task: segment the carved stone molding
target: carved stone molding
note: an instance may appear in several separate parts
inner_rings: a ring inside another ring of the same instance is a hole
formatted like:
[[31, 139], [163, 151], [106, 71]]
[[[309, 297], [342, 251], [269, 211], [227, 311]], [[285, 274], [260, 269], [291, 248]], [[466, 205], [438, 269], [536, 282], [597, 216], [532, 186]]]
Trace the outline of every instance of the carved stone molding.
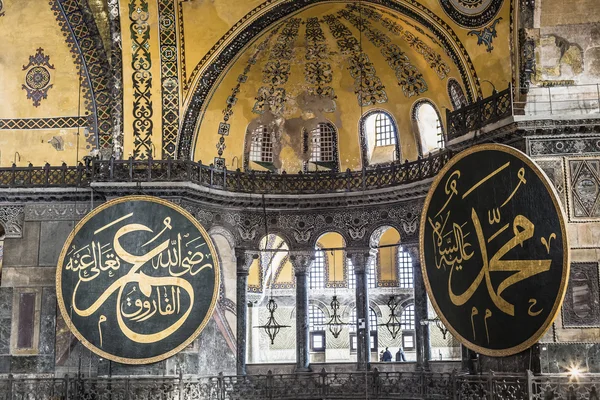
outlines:
[[572, 134], [574, 135], [550, 137], [527, 137], [527, 148], [529, 156], [559, 155], [563, 156], [567, 155], [600, 154], [600, 135], [582, 135]]
[[16, 206], [0, 205], [0, 224], [4, 229], [6, 238], [21, 238], [23, 233], [24, 213], [24, 206]]
[[82, 218], [90, 211], [90, 206], [89, 202], [84, 203], [49, 203], [29, 204], [24, 207], [24, 217], [25, 221], [46, 221], [69, 220], [78, 220]]

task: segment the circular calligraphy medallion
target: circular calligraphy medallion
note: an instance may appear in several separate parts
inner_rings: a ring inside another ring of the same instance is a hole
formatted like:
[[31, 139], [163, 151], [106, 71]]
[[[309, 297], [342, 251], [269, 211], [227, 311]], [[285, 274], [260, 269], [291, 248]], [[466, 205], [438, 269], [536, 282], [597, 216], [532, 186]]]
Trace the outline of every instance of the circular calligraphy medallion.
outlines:
[[78, 223], [68, 238], [61, 252], [56, 273], [57, 300], [63, 317], [73, 334], [87, 347], [99, 356], [121, 363], [134, 364], [154, 363], [174, 355], [190, 344], [201, 332], [212, 315], [219, 292], [219, 271], [218, 258], [211, 240], [204, 228], [187, 211], [172, 203], [158, 198], [143, 196], [129, 196], [110, 201], [95, 209]]
[[440, 4], [448, 16], [457, 24], [465, 28], [480, 28], [492, 21], [501, 9], [504, 2], [503, 0], [440, 0]]
[[426, 199], [421, 219], [420, 240], [422, 271], [428, 294], [438, 316], [455, 337], [472, 350], [490, 356], [504, 356], [516, 354], [530, 347], [545, 333], [556, 316], [565, 294], [569, 272], [569, 255], [565, 218], [556, 193], [544, 173], [522, 152], [504, 145], [488, 144], [473, 147], [453, 157], [435, 179]]

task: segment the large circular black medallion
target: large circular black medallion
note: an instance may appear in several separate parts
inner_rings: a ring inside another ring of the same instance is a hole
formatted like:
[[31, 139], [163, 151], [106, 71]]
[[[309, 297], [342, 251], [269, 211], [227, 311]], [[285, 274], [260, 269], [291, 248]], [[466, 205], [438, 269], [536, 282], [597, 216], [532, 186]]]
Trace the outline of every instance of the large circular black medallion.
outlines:
[[67, 240], [60, 255], [56, 276], [58, 303], [63, 317], [74, 334], [83, 344], [98, 355], [120, 363], [139, 364], [156, 362], [171, 356], [184, 348], [198, 336], [212, 315], [219, 290], [219, 269], [217, 256], [209, 236], [201, 225], [186, 211], [172, 203], [154, 197], [130, 196], [108, 202], [95, 209], [78, 224]]
[[499, 12], [504, 4], [504, 0], [440, 0], [440, 4], [448, 16], [457, 24], [465, 28], [480, 28], [491, 22]]
[[506, 356], [525, 350], [537, 341], [550, 326], [563, 300], [569, 275], [568, 244], [563, 213], [556, 194], [543, 172], [523, 153], [507, 146], [499, 145], [480, 145], [465, 151], [452, 158], [435, 180], [426, 199], [421, 221], [420, 240], [422, 268], [426, 287], [435, 310], [447, 328], [466, 346], [480, 353], [491, 356]]

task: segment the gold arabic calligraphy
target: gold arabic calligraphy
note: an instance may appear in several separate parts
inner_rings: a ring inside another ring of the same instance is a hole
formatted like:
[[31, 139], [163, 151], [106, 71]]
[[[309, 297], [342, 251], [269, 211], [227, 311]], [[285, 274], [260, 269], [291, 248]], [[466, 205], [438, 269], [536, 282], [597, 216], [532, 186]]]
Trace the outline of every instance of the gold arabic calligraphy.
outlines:
[[[452, 304], [459, 307], [467, 304], [483, 281], [493, 304], [503, 313], [515, 317], [515, 306], [502, 295], [508, 288], [517, 283], [549, 270], [551, 266], [551, 259], [526, 260], [506, 260], [506, 255], [517, 246], [521, 246], [535, 236], [535, 225], [524, 215], [516, 215], [512, 221], [502, 224], [502, 209], [510, 203], [521, 187], [527, 184], [524, 167], [517, 171], [517, 183], [512, 191], [499, 208], [490, 209], [487, 213], [489, 227], [500, 223], [500, 228], [487, 238], [484, 234], [484, 230], [477, 211], [472, 206], [469, 221], [454, 221], [452, 215], [452, 210], [447, 207], [455, 196], [462, 195], [463, 200], [493, 177], [501, 173], [509, 173], [509, 161], [462, 192], [459, 187], [461, 172], [457, 170], [453, 171], [445, 181], [444, 192], [447, 197], [442, 207], [438, 210], [433, 210], [434, 217], [428, 217], [428, 222], [432, 230], [432, 239], [435, 252], [435, 265], [437, 269], [449, 270], [447, 285], [448, 294]], [[453, 281], [458, 273], [463, 270], [464, 263], [474, 257], [476, 248], [481, 255], [481, 268], [475, 278], [463, 292], [457, 293], [454, 288]], [[492, 255], [488, 254], [488, 244], [512, 226], [513, 235]], [[496, 288], [492, 283], [491, 274], [497, 272], [512, 273], [503, 279]], [[474, 305], [471, 310], [471, 319], [473, 340], [476, 340], [475, 318], [480, 312]], [[485, 330], [488, 344], [490, 340], [487, 320], [493, 316], [491, 309], [486, 309], [484, 318]], [[542, 309], [532, 311], [533, 306], [537, 303], [537, 299], [529, 299], [528, 315], [534, 317], [541, 313]], [[551, 233], [550, 239], [540, 238], [549, 255], [551, 238], [556, 238], [556, 233]], [[470, 231], [467, 225], [472, 226]]]
[[[163, 219], [163, 228], [139, 248], [147, 251], [141, 255], [133, 255], [123, 247], [122, 240], [125, 236], [136, 232], [155, 233], [152, 229], [144, 224], [130, 223], [119, 228], [108, 243], [102, 243], [98, 238], [78, 249], [73, 246], [67, 254], [68, 260], [65, 269], [78, 274], [78, 279], [73, 291], [71, 302], [74, 313], [81, 317], [90, 317], [96, 313], [113, 294], [117, 294], [115, 313], [118, 326], [126, 337], [137, 343], [153, 343], [169, 337], [183, 325], [192, 311], [195, 298], [194, 288], [188, 279], [207, 269], [214, 269], [209, 250], [205, 247], [206, 255], [201, 248], [207, 246], [202, 236], [189, 240], [190, 233], [183, 234], [177, 232], [176, 239], [170, 239], [173, 226], [170, 216]], [[91, 282], [105, 272], [109, 278], [116, 277], [119, 269], [125, 265], [131, 265], [128, 272], [114, 281], [86, 307], [80, 307], [78, 303], [83, 289], [88, 296], [91, 291], [83, 288], [87, 282]], [[167, 317], [167, 326], [157, 332], [143, 333], [130, 326], [149, 320], [156, 316]], [[98, 317], [97, 323], [100, 339], [100, 348], [103, 343], [102, 328], [107, 329], [107, 316], [103, 314]], [[102, 227], [94, 232], [94, 236], [107, 229], [133, 217], [131, 213]], [[162, 276], [152, 276], [142, 271], [143, 267], [151, 268]], [[126, 286], [131, 289], [125, 294]]]

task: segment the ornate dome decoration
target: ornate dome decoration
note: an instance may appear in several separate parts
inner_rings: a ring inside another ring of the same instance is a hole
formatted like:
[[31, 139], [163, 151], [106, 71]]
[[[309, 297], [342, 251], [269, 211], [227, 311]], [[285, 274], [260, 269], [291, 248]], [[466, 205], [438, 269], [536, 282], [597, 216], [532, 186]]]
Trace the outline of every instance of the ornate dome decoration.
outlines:
[[440, 0], [440, 4], [448, 16], [457, 24], [465, 28], [479, 28], [484, 26], [491, 22], [496, 16], [503, 6], [504, 0]]
[[[242, 108], [269, 120], [273, 108], [289, 117], [293, 101], [314, 103], [316, 98], [320, 99], [319, 113], [347, 112], [349, 104], [344, 108], [341, 104], [351, 99], [345, 91], [350, 90], [359, 106], [375, 107], [379, 106], [394, 107], [397, 92], [411, 103], [426, 92], [437, 91], [439, 84], [452, 76], [461, 82], [468, 100], [472, 101], [482, 94], [474, 64], [459, 36], [441, 17], [415, 0], [410, 0], [405, 4], [387, 0], [375, 1], [364, 1], [360, 9], [356, 4], [326, 3], [321, 0], [301, 1], [273, 4], [265, 14], [248, 13], [246, 26], [228, 34], [231, 43], [225, 48], [214, 50], [213, 61], [206, 65], [204, 58], [196, 67], [190, 79], [189, 95], [183, 115], [178, 144], [178, 158], [210, 160], [221, 166], [228, 157], [225, 149], [234, 145], [226, 136], [240, 127], [233, 120], [239, 118]], [[207, 118], [220, 94], [216, 82], [229, 84], [229, 100], [223, 99], [219, 109], [221, 123], [217, 145], [218, 155], [196, 153], [202, 134], [200, 130], [212, 129], [212, 117]], [[294, 93], [293, 86], [299, 84], [299, 74], [304, 75], [303, 96]], [[283, 58], [270, 59], [276, 45], [287, 52]], [[248, 110], [246, 103], [240, 108], [242, 96], [247, 96], [249, 90], [254, 100]], [[300, 19], [300, 25], [286, 28], [292, 17]], [[274, 72], [284, 72], [275, 83], [269, 79]], [[232, 86], [226, 75], [240, 77]], [[362, 50], [358, 40], [362, 32]], [[274, 62], [268, 67], [264, 64], [267, 60]], [[247, 67], [236, 68], [241, 64]]]

